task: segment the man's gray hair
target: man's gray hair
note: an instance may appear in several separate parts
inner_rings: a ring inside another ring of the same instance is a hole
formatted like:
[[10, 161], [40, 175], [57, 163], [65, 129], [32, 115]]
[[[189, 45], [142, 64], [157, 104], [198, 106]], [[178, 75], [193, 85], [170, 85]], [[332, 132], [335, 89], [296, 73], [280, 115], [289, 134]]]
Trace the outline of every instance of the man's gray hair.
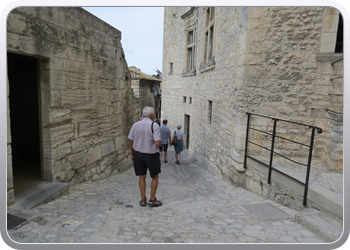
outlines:
[[154, 109], [151, 107], [145, 107], [142, 112], [142, 117], [150, 117], [153, 113], [154, 115]]
[[181, 129], [182, 125], [178, 124], [177, 127], [179, 129]]

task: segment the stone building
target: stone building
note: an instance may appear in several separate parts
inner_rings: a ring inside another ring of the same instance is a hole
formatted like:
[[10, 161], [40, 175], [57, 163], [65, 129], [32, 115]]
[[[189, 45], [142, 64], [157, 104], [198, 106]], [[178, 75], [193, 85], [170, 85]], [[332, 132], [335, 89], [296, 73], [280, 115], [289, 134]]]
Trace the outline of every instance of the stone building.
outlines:
[[140, 105], [140, 111], [147, 106], [153, 107], [155, 111], [155, 118], [160, 118], [161, 112], [161, 80], [151, 76], [144, 73], [139, 69], [132, 65], [129, 69], [131, 77], [131, 86], [133, 90], [135, 96], [139, 99]]
[[133, 96], [130, 80], [130, 75], [121, 44], [121, 32], [81, 8], [45, 7], [25, 7], [13, 9], [7, 18], [7, 49], [8, 71], [7, 84], [8, 94], [7, 164], [7, 189], [8, 205], [14, 203], [15, 197], [20, 191], [19, 186], [37, 184], [44, 181], [49, 183], [62, 182], [71, 185], [85, 181], [94, 181], [130, 167], [132, 163], [127, 136], [132, 125], [139, 117], [139, 103]]
[[[245, 171], [243, 167], [247, 124], [247, 112], [255, 113], [321, 127], [324, 133], [315, 135], [313, 155], [313, 163], [321, 165], [330, 171], [342, 172], [342, 142], [343, 85], [342, 36], [342, 19], [340, 14], [335, 8], [313, 7], [166, 7], [164, 17], [163, 71], [162, 98], [167, 101], [162, 104], [162, 118], [167, 118], [170, 129], [175, 129], [177, 123], [183, 124], [184, 136], [189, 153], [206, 168], [212, 172], [240, 185], [245, 185]], [[277, 128], [277, 133], [280, 137], [277, 141], [276, 150], [292, 157], [300, 158], [307, 157], [306, 151], [300, 145], [282, 144], [289, 141], [310, 142], [310, 132], [297, 125], [291, 126], [280, 124]], [[251, 126], [271, 132], [272, 124], [269, 120], [254, 119]], [[251, 139], [261, 145], [270, 143], [264, 135], [252, 132]], [[250, 147], [253, 152], [264, 154], [263, 150]]]

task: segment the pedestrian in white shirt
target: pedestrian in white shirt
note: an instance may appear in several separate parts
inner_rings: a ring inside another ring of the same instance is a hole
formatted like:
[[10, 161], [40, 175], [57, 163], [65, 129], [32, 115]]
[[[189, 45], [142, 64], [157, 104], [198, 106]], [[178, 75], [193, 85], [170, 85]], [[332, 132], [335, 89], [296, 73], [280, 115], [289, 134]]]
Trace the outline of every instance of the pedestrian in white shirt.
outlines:
[[159, 125], [155, 122], [153, 122], [154, 118], [154, 109], [151, 107], [145, 107], [142, 112], [142, 117], [143, 119], [133, 124], [128, 137], [130, 141], [130, 147], [134, 164], [134, 168], [136, 176], [139, 176], [139, 186], [141, 195], [140, 206], [147, 206], [146, 191], [146, 174], [148, 169], [152, 178], [150, 198], [148, 202], [148, 206], [154, 207], [161, 206], [162, 202], [156, 199], [155, 195], [157, 190], [159, 173], [161, 173], [161, 162], [159, 158], [159, 148], [161, 144], [161, 139]]

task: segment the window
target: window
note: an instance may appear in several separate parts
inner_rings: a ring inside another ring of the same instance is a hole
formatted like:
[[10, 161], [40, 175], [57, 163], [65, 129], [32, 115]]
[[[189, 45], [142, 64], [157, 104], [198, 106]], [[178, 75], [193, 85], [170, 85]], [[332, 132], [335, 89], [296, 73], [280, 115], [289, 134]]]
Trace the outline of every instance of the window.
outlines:
[[190, 97], [189, 100], [189, 104], [192, 104], [192, 97]]
[[339, 18], [337, 34], [336, 42], [335, 53], [343, 53], [343, 20], [341, 14], [339, 14]]
[[155, 86], [152, 90], [152, 94], [155, 96], [157, 96], [158, 92], [158, 88], [156, 87]]
[[205, 32], [204, 59], [204, 64], [210, 64], [214, 57], [213, 48], [214, 50], [214, 33], [215, 13], [215, 8], [213, 7], [208, 7], [206, 11], [206, 16], [205, 20], [206, 20]]
[[183, 102], [186, 103], [186, 96], [183, 97]]
[[198, 20], [197, 15], [197, 11], [198, 7], [190, 7], [190, 9], [187, 8], [187, 12], [181, 16], [184, 22], [183, 44], [184, 47], [183, 54], [184, 59], [182, 64], [183, 66], [182, 76], [186, 77], [189, 76], [196, 76], [196, 61], [197, 61], [196, 57], [197, 51], [196, 53], [197, 33], [197, 24]]
[[186, 45], [187, 51], [187, 67], [186, 71], [189, 73], [190, 73], [195, 70], [195, 36], [194, 31], [196, 30], [190, 30], [192, 31], [188, 31], [187, 36], [187, 47]]
[[327, 7], [326, 12], [325, 19], [331, 21], [325, 21], [323, 25], [323, 29], [321, 38], [320, 49], [316, 56], [316, 60], [320, 62], [327, 62], [333, 64], [343, 61], [343, 43], [344, 35], [343, 19], [341, 13], [332, 7]]
[[208, 106], [208, 124], [211, 125], [212, 119], [212, 101], [209, 101]]
[[170, 69], [169, 74], [172, 74], [173, 72], [173, 63], [170, 63]]

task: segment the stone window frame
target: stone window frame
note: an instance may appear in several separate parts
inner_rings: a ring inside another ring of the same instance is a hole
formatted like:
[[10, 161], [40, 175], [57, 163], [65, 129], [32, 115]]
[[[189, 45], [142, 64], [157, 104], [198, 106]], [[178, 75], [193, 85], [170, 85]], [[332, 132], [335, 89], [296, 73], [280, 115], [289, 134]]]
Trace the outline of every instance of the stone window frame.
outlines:
[[[316, 59], [319, 63], [326, 64], [331, 64], [332, 68], [336, 74], [332, 76], [329, 80], [329, 85], [330, 87], [328, 95], [333, 96], [343, 96], [343, 93], [333, 92], [334, 88], [333, 87], [333, 80], [339, 79], [343, 79], [343, 70], [340, 70], [340, 67], [343, 67], [343, 53], [337, 53], [336, 49], [340, 17], [341, 13], [333, 7], [326, 7], [324, 13], [324, 20], [322, 30], [322, 34], [320, 44], [320, 48], [319, 53], [316, 54]], [[344, 81], [341, 82], [344, 84]]]
[[185, 49], [185, 69], [183, 72], [183, 76], [191, 76], [196, 75], [196, 68], [195, 64], [196, 58], [196, 29], [194, 25], [192, 25], [186, 29], [185, 42], [186, 42]]
[[324, 21], [322, 29], [322, 35], [320, 43], [320, 50], [316, 57], [317, 61], [324, 62], [328, 62], [332, 63], [341, 60], [343, 57], [343, 53], [335, 53], [337, 39], [339, 19], [341, 14], [338, 10], [333, 7], [326, 7], [324, 15]]
[[187, 67], [187, 72], [193, 72], [191, 71], [195, 70], [195, 29], [194, 29], [187, 32], [187, 47], [186, 45], [187, 51], [187, 64], [186, 69]]
[[206, 7], [204, 10], [204, 29], [203, 39], [204, 43], [203, 48], [203, 61], [200, 66], [199, 70], [200, 72], [204, 72], [215, 68], [215, 55], [216, 33], [216, 15], [217, 17], [216, 10], [218, 8], [212, 7]]
[[[182, 76], [186, 77], [189, 76], [195, 76], [196, 74], [196, 57], [197, 53], [196, 48], [198, 38], [197, 33], [197, 11], [198, 7], [190, 7], [188, 11], [181, 16], [181, 17], [184, 21], [184, 49], [183, 54], [185, 61], [183, 68], [184, 67], [182, 74]], [[189, 51], [192, 51], [191, 65], [194, 67], [189, 68]], [[193, 39], [191, 43], [188, 43], [188, 38], [190, 33], [194, 34], [193, 35]]]

